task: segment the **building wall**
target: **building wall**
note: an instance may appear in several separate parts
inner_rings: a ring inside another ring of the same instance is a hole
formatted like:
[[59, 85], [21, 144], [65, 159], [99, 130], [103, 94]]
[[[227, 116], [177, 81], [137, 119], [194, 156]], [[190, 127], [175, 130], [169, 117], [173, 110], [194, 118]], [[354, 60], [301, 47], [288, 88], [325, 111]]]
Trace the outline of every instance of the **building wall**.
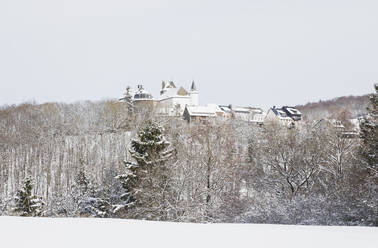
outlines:
[[273, 109], [269, 109], [269, 110], [264, 120], [264, 122], [269, 122], [274, 121], [286, 126], [291, 126], [292, 122], [293, 123], [295, 122], [290, 118], [289, 117], [285, 118], [278, 117], [272, 110]]
[[158, 106], [158, 113], [165, 115], [173, 116], [178, 115], [182, 115], [187, 105], [191, 105], [191, 100], [189, 96], [175, 96], [177, 97], [172, 97], [165, 99], [160, 100]]
[[190, 97], [191, 100], [190, 105], [198, 106], [199, 104], [199, 93], [196, 91], [191, 92], [189, 93]]

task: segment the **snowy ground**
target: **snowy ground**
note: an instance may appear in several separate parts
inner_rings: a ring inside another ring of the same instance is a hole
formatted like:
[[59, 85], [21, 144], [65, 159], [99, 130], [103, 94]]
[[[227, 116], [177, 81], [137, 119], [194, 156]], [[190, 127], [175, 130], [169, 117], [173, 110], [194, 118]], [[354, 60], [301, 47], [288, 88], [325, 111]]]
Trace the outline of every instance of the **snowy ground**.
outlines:
[[167, 247], [233, 247], [288, 247], [292, 248], [297, 247], [305, 248], [312, 247], [344, 247], [361, 247], [365, 248], [378, 247], [378, 228], [354, 227], [318, 227], [296, 226], [237, 224], [184, 224], [151, 222], [124, 220], [98, 219], [61, 219], [39, 218], [0, 217], [0, 247], [36, 247], [40, 248], [61, 247], [67, 248], [76, 247]]

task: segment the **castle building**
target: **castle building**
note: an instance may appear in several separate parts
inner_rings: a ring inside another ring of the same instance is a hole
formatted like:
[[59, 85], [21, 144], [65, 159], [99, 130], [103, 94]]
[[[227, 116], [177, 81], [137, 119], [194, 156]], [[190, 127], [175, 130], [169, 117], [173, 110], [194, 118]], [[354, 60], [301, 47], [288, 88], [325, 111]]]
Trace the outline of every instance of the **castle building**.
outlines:
[[128, 103], [133, 106], [136, 110], [145, 108], [146, 107], [154, 107], [156, 114], [163, 116], [182, 116], [186, 107], [189, 106], [199, 106], [199, 93], [195, 84], [193, 80], [191, 87], [189, 91], [182, 87], [177, 88], [173, 81], [168, 82], [162, 81], [162, 87], [159, 98], [155, 99], [148, 91], [146, 91], [142, 85], [138, 85], [138, 89], [134, 92], [130, 87], [127, 87], [126, 92], [124, 97], [118, 100], [124, 101]]
[[183, 87], [177, 88], [175, 84], [172, 81], [168, 82], [162, 81], [162, 89], [160, 93], [160, 98], [157, 105], [157, 112], [159, 115], [172, 116], [182, 116], [186, 106], [199, 106], [199, 93], [193, 80], [191, 87], [189, 91], [185, 90]]
[[147, 108], [152, 108], [156, 107], [157, 103], [153, 97], [151, 93], [144, 89], [143, 85], [138, 85], [138, 87], [136, 91], [135, 90], [134, 92], [132, 88], [128, 86], [125, 93], [123, 98], [122, 98], [118, 100], [123, 101], [129, 104], [132, 109], [138, 112], [138, 111], [142, 111]]
[[182, 87], [178, 88], [173, 81], [168, 82], [162, 81], [162, 86], [159, 98], [154, 98], [142, 85], [138, 85], [138, 89], [134, 92], [130, 87], [127, 87], [125, 96], [119, 100], [124, 101], [129, 104], [131, 111], [142, 112], [147, 109], [152, 109], [157, 116], [178, 117], [182, 117], [189, 122], [201, 122], [211, 118], [231, 118], [253, 123], [262, 124], [266, 115], [262, 109], [250, 107], [234, 107], [231, 105], [226, 106], [214, 104], [199, 105], [199, 92], [194, 81], [191, 84], [190, 91]]

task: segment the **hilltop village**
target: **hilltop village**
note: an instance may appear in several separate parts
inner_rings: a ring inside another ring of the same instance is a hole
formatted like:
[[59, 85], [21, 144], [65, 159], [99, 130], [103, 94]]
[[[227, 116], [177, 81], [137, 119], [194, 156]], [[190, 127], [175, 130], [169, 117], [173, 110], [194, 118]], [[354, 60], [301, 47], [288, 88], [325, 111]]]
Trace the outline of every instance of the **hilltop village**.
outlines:
[[[263, 126], [263, 122], [276, 122], [289, 128], [293, 128], [300, 127], [303, 123], [303, 117], [301, 112], [294, 107], [288, 106], [277, 107], [273, 106], [266, 112], [262, 109], [258, 107], [246, 106], [240, 106], [212, 104], [199, 105], [199, 91], [194, 81], [191, 84], [188, 90], [183, 87], [177, 87], [173, 81], [166, 82], [162, 81], [160, 94], [157, 99], [147, 90], [142, 85], [138, 85], [136, 89], [132, 89], [129, 85], [127, 88], [123, 98], [118, 100], [128, 103], [131, 109], [138, 112], [148, 109], [152, 109], [157, 116], [176, 117], [183, 117], [187, 122], [198, 123], [205, 122], [214, 118], [222, 118], [226, 119], [233, 118]], [[322, 120], [315, 121], [314, 125], [316, 126], [326, 122], [330, 124], [337, 129], [345, 130], [342, 122], [335, 120]], [[358, 127], [358, 119], [350, 121], [355, 124], [351, 131], [356, 134]]]
[[156, 114], [160, 116], [177, 117], [182, 117], [189, 122], [200, 122], [212, 118], [234, 118], [253, 123], [261, 124], [265, 121], [272, 120], [277, 120], [281, 123], [288, 126], [294, 126], [303, 119], [301, 112], [293, 107], [285, 106], [281, 108], [273, 107], [266, 112], [257, 107], [225, 105], [211, 104], [199, 105], [199, 91], [194, 81], [192, 82], [189, 91], [182, 87], [177, 87], [173, 81], [165, 82], [163, 80], [159, 98], [154, 98], [152, 94], [143, 87], [143, 85], [138, 85], [135, 91], [131, 87], [127, 87], [124, 97], [118, 100], [126, 102], [137, 111], [147, 108], [153, 108]]

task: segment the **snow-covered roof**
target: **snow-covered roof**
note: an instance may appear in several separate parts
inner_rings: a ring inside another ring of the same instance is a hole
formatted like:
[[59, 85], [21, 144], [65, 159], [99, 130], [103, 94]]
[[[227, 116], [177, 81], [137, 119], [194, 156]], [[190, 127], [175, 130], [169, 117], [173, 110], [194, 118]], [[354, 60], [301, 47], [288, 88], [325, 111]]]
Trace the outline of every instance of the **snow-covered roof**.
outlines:
[[140, 88], [135, 94], [133, 97], [133, 98], [135, 101], [142, 100], [152, 100], [153, 98], [153, 97], [149, 92], [142, 88]]
[[294, 108], [288, 107], [286, 108], [288, 112], [294, 115], [299, 115], [302, 113], [300, 111]]
[[250, 109], [245, 107], [234, 107], [231, 109], [235, 112], [244, 113], [250, 113]]
[[190, 116], [200, 116], [213, 117], [217, 116], [217, 113], [221, 113], [225, 112], [221, 109], [220, 109], [218, 105], [214, 104], [209, 104], [205, 106], [187, 106], [186, 108]]
[[170, 81], [166, 83], [163, 81], [163, 89], [173, 88], [177, 88], [176, 87], [173, 81]]
[[276, 116], [280, 119], [285, 120], [292, 120], [297, 121], [301, 120], [302, 116], [301, 112], [295, 108], [293, 107], [291, 107], [285, 106], [281, 108], [276, 108], [275, 106], [272, 108], [271, 109]]
[[230, 107], [228, 106], [219, 106], [219, 108], [223, 111], [228, 113], [232, 111]]
[[276, 112], [279, 117], [287, 117], [286, 111], [285, 113], [284, 111], [280, 109], [276, 109]]
[[189, 97], [189, 93], [186, 89], [182, 87], [178, 88], [177, 89], [176, 85], [172, 82], [165, 83], [164, 80], [162, 84], [162, 89], [160, 93], [160, 100], [163, 100], [168, 99], [174, 97]]
[[237, 106], [235, 107], [231, 105], [226, 106], [224, 105], [219, 105], [219, 108], [223, 110], [224, 112], [228, 113], [233, 112], [237, 113], [250, 114], [263, 114], [264, 112], [261, 108], [249, 107], [245, 107]]

